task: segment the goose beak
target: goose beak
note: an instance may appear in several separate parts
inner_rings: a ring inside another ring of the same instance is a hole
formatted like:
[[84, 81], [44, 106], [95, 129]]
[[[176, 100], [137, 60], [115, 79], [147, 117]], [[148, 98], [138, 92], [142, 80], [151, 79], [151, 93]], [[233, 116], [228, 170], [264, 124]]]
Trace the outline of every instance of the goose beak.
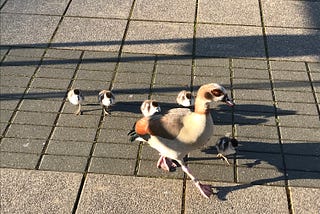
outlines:
[[225, 95], [223, 99], [221, 100], [224, 102], [229, 106], [231, 107], [235, 105], [235, 103], [227, 96], [229, 95]]

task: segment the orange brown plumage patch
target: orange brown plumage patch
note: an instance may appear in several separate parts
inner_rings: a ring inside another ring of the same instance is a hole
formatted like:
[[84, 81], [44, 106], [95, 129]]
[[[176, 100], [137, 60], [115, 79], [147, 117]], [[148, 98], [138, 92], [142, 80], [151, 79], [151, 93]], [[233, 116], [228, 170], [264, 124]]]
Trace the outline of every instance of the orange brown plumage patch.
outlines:
[[135, 129], [136, 133], [140, 135], [144, 135], [149, 134], [149, 123], [148, 118], [145, 118], [145, 117], [137, 121], [136, 126], [135, 124]]

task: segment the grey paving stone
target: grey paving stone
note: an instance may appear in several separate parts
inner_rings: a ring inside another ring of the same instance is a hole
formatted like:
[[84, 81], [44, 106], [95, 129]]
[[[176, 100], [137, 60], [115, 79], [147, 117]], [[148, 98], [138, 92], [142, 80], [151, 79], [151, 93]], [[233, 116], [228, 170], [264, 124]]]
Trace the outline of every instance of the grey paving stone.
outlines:
[[276, 101], [279, 102], [286, 102], [303, 103], [314, 103], [314, 98], [312, 93], [310, 92], [292, 91], [282, 91], [276, 90], [275, 93]]
[[[56, 213], [68, 213], [72, 211], [74, 201], [75, 201], [82, 176], [81, 174], [56, 172], [49, 172], [30, 170], [6, 169], [1, 169], [1, 193], [2, 197], [1, 204], [2, 202], [1, 211], [3, 213], [41, 213], [50, 211]], [[34, 206], [30, 206], [31, 203]]]
[[179, 179], [183, 179], [183, 173], [181, 169], [182, 168], [177, 168], [177, 170], [173, 172], [168, 172], [161, 169], [157, 168], [156, 163], [157, 165], [157, 160], [142, 160], [140, 163], [138, 172], [138, 176], [148, 177], [165, 178]]
[[42, 62], [42, 65], [48, 67], [58, 68], [63, 69], [76, 69], [78, 62], [79, 64], [79, 59], [74, 59], [56, 58], [44, 58]]
[[87, 141], [92, 142], [96, 133], [96, 129], [90, 128], [80, 128], [62, 127], [56, 127], [53, 134], [52, 139], [55, 140], [61, 140], [80, 141]]
[[118, 68], [118, 72], [123, 73], [127, 73], [125, 74], [132, 73], [138, 73], [142, 72], [145, 73], [149, 73], [151, 74], [153, 72], [154, 66], [153, 64], [137, 63], [125, 62], [121, 62], [123, 63], [120, 63]]
[[[289, 72], [296, 71], [306, 71], [306, 67], [305, 62], [301, 62], [283, 61], [272, 61], [271, 59], [270, 64], [271, 71], [272, 70], [275, 70], [275, 72], [280, 72], [282, 70], [291, 71]], [[273, 74], [274, 71], [272, 71]]]
[[[320, 21], [316, 18], [320, 11], [320, 3], [315, 1], [308, 2], [298, 1], [288, 2], [283, 0], [276, 3], [272, 1], [266, 1], [262, 3], [264, 21], [266, 26], [270, 26], [293, 27], [298, 27], [305, 28], [320, 27]], [[299, 14], [299, 16], [293, 16], [293, 14]], [[284, 14], [283, 11], [287, 11]]]
[[[66, 17], [61, 24], [54, 38], [53, 42], [53, 46], [58, 48], [71, 49], [89, 50], [112, 51], [118, 51], [120, 47], [121, 42], [123, 35], [124, 29], [126, 25], [126, 21], [122, 20], [113, 20], [81, 18]], [[81, 40], [79, 43], [79, 39]]]
[[320, 72], [320, 63], [308, 63], [308, 65], [311, 71], [314, 72]]
[[118, 53], [116, 52], [105, 52], [89, 51], [85, 51], [83, 57], [80, 67], [81, 69], [90, 70], [94, 70], [113, 71], [115, 68], [116, 63], [118, 60]]
[[[229, 67], [229, 62], [230, 60], [225, 58], [221, 58], [203, 57], [199, 57], [195, 59], [195, 65], [198, 67], [195, 67], [200, 69], [202, 68], [197, 66], [203, 66], [207, 67], [211, 66], [222, 67]], [[217, 69], [222, 69], [220, 68], [216, 68]], [[215, 68], [211, 68], [211, 69], [215, 69]]]
[[319, 163], [320, 158], [316, 156], [308, 156], [292, 155], [286, 154], [285, 157], [285, 161], [287, 169], [290, 170], [308, 171], [319, 172], [320, 174], [320, 167], [318, 163]]
[[152, 79], [152, 75], [149, 71], [149, 73], [145, 73], [141, 72], [137, 73], [125, 72], [127, 73], [122, 72], [118, 72], [120, 73], [117, 73], [116, 80], [117, 83], [121, 82], [124, 83], [126, 82], [131, 83], [137, 83], [150, 84]]
[[237, 131], [238, 136], [245, 137], [250, 137], [268, 139], [276, 139], [278, 138], [277, 129], [275, 126], [270, 126], [258, 125], [252, 126], [254, 125], [239, 125]]
[[9, 123], [4, 122], [6, 123], [0, 122], [0, 129], [1, 137], [4, 136], [4, 132], [8, 124]]
[[40, 62], [40, 58], [29, 57], [15, 56], [6, 56], [2, 64], [4, 67], [13, 66], [18, 66], [23, 68], [26, 67], [34, 66], [35, 68]]
[[193, 24], [181, 23], [154, 22], [131, 21], [123, 50], [123, 51], [127, 52], [131, 52], [153, 54], [163, 54], [186, 55], [191, 55], [192, 51], [192, 46]]
[[[130, 130], [135, 122], [136, 122], [137, 118], [118, 117], [111, 117], [113, 118], [108, 118], [108, 121], [105, 121], [103, 128], [121, 129], [126, 128], [124, 129]], [[123, 133], [126, 134], [126, 132]]]
[[100, 173], [110, 174], [123, 175], [133, 175], [135, 170], [136, 160], [134, 159], [123, 159], [107, 158], [93, 157], [89, 168], [89, 172]]
[[32, 86], [24, 96], [24, 99], [38, 100], [39, 99], [57, 101], [55, 102], [59, 102], [63, 101], [64, 97], [66, 96], [67, 92], [65, 89], [45, 88], [32, 88]]
[[0, 118], [0, 122], [4, 123], [8, 122], [12, 115], [13, 111], [11, 110], [7, 110], [1, 109], [0, 112], [1, 117]]
[[277, 170], [278, 169], [284, 169], [282, 157], [282, 155], [280, 152], [277, 154], [264, 153], [260, 152], [259, 153], [253, 152], [247, 152], [239, 151], [237, 154], [237, 164], [239, 167], [256, 168], [268, 168]]
[[1, 100], [1, 106], [0, 104], [1, 108], [0, 106], [1, 109], [5, 109], [14, 110], [16, 107], [19, 101], [19, 99], [13, 100], [6, 100], [6, 98], [2, 99]]
[[25, 125], [19, 124], [12, 124], [7, 133], [7, 137], [24, 138], [41, 139], [45, 139], [48, 137], [52, 127], [48, 126], [30, 125], [32, 124], [28, 125], [24, 124]]
[[295, 127], [314, 128], [319, 128], [320, 123], [319, 121], [319, 117], [315, 115], [314, 116], [306, 115], [287, 115], [285, 116], [279, 116], [280, 127], [281, 126]]
[[237, 26], [221, 25], [198, 24], [197, 28], [196, 49], [196, 56], [226, 57], [241, 57], [264, 58], [265, 56], [262, 32], [260, 27]]
[[192, 172], [194, 176], [198, 178], [201, 181], [220, 181], [233, 182], [234, 180], [233, 167], [231, 166], [228, 167], [223, 161], [221, 161], [222, 165], [204, 164], [199, 164], [189, 163], [188, 166]]
[[266, 70], [267, 68], [267, 62], [266, 60], [262, 60], [240, 59], [232, 59], [232, 66], [235, 68], [243, 68], [256, 70], [258, 73], [258, 69]]
[[[285, 189], [281, 187], [258, 186], [246, 184], [232, 184], [216, 182], [211, 182], [215, 195], [209, 200], [204, 198], [195, 187], [193, 183], [189, 181], [186, 188], [186, 213], [218, 213], [272, 213], [276, 212], [283, 213], [289, 213], [287, 206], [287, 202]], [[266, 206], [266, 204], [272, 204], [272, 206]]]
[[49, 48], [49, 50], [48, 48], [44, 57], [46, 58], [63, 59], [71, 59], [75, 60], [79, 59], [82, 52], [83, 51], [73, 50], [69, 50], [57, 49]]
[[263, 112], [265, 113], [257, 112], [246, 112], [242, 111], [240, 112], [235, 112], [234, 117], [234, 123], [242, 125], [248, 125], [250, 124], [255, 125], [259, 124], [264, 125], [276, 125], [274, 113], [269, 113]]
[[127, 0], [119, 2], [115, 0], [106, 2], [104, 1], [99, 1], [97, 2], [93, 0], [79, 1], [81, 0], [76, 0], [71, 3], [70, 7], [67, 12], [68, 17], [69, 16], [82, 16], [93, 17], [114, 18], [124, 18], [124, 19], [128, 18], [129, 14], [132, 4], [132, 0]]
[[170, 3], [164, 0], [154, 0], [146, 1], [140, 0], [142, 1], [137, 1], [134, 9], [132, 18], [135, 19], [164, 21], [187, 22], [194, 22], [195, 6], [195, 2], [191, 0], [183, 1], [179, 0], [179, 1], [170, 2]]
[[61, 155], [80, 156], [89, 156], [92, 145], [93, 144], [88, 142], [74, 141], [64, 141], [50, 140], [46, 153], [49, 154], [57, 155]]
[[1, 147], [1, 151], [8, 152], [28, 153], [41, 153], [41, 152], [46, 141], [45, 139], [40, 140], [38, 139], [33, 139], [27, 138], [23, 139], [17, 138], [3, 138], [2, 140]]
[[9, 87], [26, 87], [28, 85], [30, 78], [31, 77], [15, 76], [2, 76], [1, 74], [1, 86], [4, 87], [4, 86]]
[[183, 75], [183, 76], [187, 75], [191, 75], [191, 66], [189, 65], [181, 65], [159, 64], [156, 68], [157, 75], [158, 74], [164, 74], [169, 75], [167, 74]]
[[73, 172], [83, 172], [87, 163], [87, 157], [72, 156], [52, 155], [45, 155], [41, 163], [40, 168], [42, 170], [64, 171]]
[[[199, 16], [198, 21], [201, 22], [217, 23], [232, 24], [253, 25], [260, 26], [261, 24], [260, 17], [259, 6], [258, 2], [236, 0], [238, 1], [226, 1], [218, 2], [212, 3], [214, 2], [208, 0], [204, 0], [199, 2]], [[241, 11], [241, 13], [238, 12]]]
[[284, 153], [288, 154], [305, 155], [320, 155], [320, 151], [319, 142], [317, 141], [303, 141], [287, 140], [283, 140], [283, 149]]
[[31, 66], [2, 66], [0, 71], [1, 77], [4, 76], [22, 76], [31, 77], [33, 75], [36, 68], [37, 67]]
[[205, 76], [210, 78], [223, 77], [230, 77], [230, 70], [229, 68], [219, 67], [199, 67], [199, 66], [194, 68], [194, 73], [195, 79], [199, 77], [200, 76]]
[[39, 70], [36, 74], [36, 77], [47, 78], [51, 78], [66, 79], [70, 79], [72, 78], [74, 73], [74, 69], [62, 68], [55, 68], [51, 67], [41, 66]]
[[[238, 151], [243, 151], [258, 152], [277, 153], [281, 153], [279, 140], [275, 139], [263, 139], [248, 137], [238, 137], [239, 144]], [[257, 160], [257, 162], [253, 161], [252, 165], [253, 165], [259, 162]]]
[[70, 80], [68, 79], [62, 79], [44, 78], [35, 78], [31, 85], [31, 87], [36, 88], [44, 88], [61, 89], [66, 89], [70, 83]]
[[[110, 128], [105, 129], [101, 129], [101, 130], [100, 134], [98, 138], [98, 142], [109, 143], [121, 143], [128, 144], [129, 142], [129, 138], [127, 135], [128, 131], [129, 132], [130, 129], [129, 126], [127, 130], [123, 130], [109, 129]], [[132, 123], [132, 125], [131, 128], [133, 125]]]
[[296, 81], [278, 80], [274, 80], [274, 89], [276, 90], [293, 91], [310, 92], [312, 91], [311, 85], [309, 81]]
[[72, 88], [77, 88], [81, 89], [86, 101], [86, 94], [92, 95], [91, 92], [96, 92], [98, 93], [95, 93], [95, 97], [96, 101], [97, 99], [98, 94], [101, 89], [104, 89], [109, 87], [109, 80], [107, 79], [103, 80], [103, 78], [99, 81], [95, 80], [91, 80], [77, 79], [73, 82]]
[[167, 55], [159, 55], [161, 56], [157, 56], [157, 64], [167, 64], [184, 65], [191, 65], [192, 63], [192, 57], [190, 56], [179, 56], [171, 55], [173, 56]]
[[191, 80], [191, 76], [189, 75], [175, 75], [169, 74], [157, 74], [155, 79], [155, 83], [154, 85], [155, 87], [164, 85], [177, 86], [183, 86], [188, 87], [190, 84]]
[[77, 116], [73, 114], [61, 114], [59, 119], [57, 123], [57, 126], [70, 127], [78, 127], [87, 128], [85, 127], [93, 128], [97, 128], [100, 120], [100, 116], [98, 115], [89, 115], [85, 114], [80, 116]]
[[[259, 112], [274, 113], [275, 111], [275, 109], [272, 102], [270, 101], [258, 101], [242, 100], [238, 100], [237, 99], [236, 104], [234, 107], [235, 113], [242, 114], [242, 111], [253, 112]], [[283, 114], [293, 114], [296, 112], [288, 110], [279, 108], [279, 111], [282, 110]]]
[[277, 171], [279, 170], [264, 168], [260, 168], [252, 167], [254, 168], [244, 167], [238, 167], [238, 181], [241, 183], [249, 183], [258, 184], [269, 185], [284, 186], [285, 184], [285, 178], [283, 172]]
[[104, 80], [110, 82], [112, 79], [113, 75], [113, 71], [100, 71], [82, 70], [78, 70], [77, 73], [77, 79], [92, 80]]
[[291, 188], [292, 200], [294, 212], [298, 214], [307, 213], [315, 213], [319, 211], [320, 210], [320, 206], [317, 199], [318, 199], [317, 195], [319, 195], [320, 191], [320, 189], [310, 188], [297, 188], [293, 187], [295, 188]]
[[286, 127], [280, 127], [281, 131], [282, 139], [289, 140], [314, 141], [319, 141], [320, 137], [320, 134], [319, 129], [315, 128], [316, 129], [301, 128], [303, 127], [298, 128]]
[[294, 187], [310, 187], [319, 188], [320, 182], [320, 173], [318, 172], [314, 172], [298, 171], [294, 171], [288, 170], [287, 173], [288, 174], [289, 186]]
[[53, 125], [57, 115], [54, 113], [35, 112], [32, 112], [18, 111], [15, 118], [14, 117], [13, 123], [22, 124], [44, 125], [50, 126]]
[[[156, 58], [156, 55], [151, 54], [137, 53], [126, 52], [122, 52], [121, 57], [120, 59], [121, 63], [134, 63], [151, 64], [149, 63], [153, 64]], [[183, 58], [182, 56], [168, 56], [164, 55], [163, 57], [170, 59]], [[162, 56], [157, 56], [157, 59], [160, 60]]]
[[1, 84], [1, 89], [0, 87], [1, 93], [1, 100], [11, 100], [20, 99], [22, 97], [25, 90], [26, 89], [22, 87], [12, 86], [11, 87], [3, 86]]
[[9, 56], [19, 56], [29, 58], [41, 58], [45, 51], [45, 49], [43, 48], [12, 48], [14, 49], [10, 49]]
[[264, 89], [271, 90], [271, 88], [270, 81], [267, 79], [239, 79], [235, 78], [233, 82], [233, 86], [235, 90], [240, 89], [257, 89], [259, 90]]
[[48, 113], [49, 112], [58, 112], [59, 109], [61, 105], [61, 102], [57, 101], [47, 100], [40, 100], [24, 99], [22, 102], [20, 109], [22, 111], [29, 111], [44, 112]]
[[309, 80], [307, 72], [301, 72], [291, 71], [277, 70], [273, 70], [271, 71], [272, 75], [272, 78], [275, 80], [282, 80], [299, 81], [309, 81]]
[[316, 106], [315, 104], [305, 103], [299, 103], [277, 102], [278, 110], [278, 114], [281, 115], [282, 115], [283, 111], [291, 111], [295, 114], [297, 115], [301, 114], [306, 115], [317, 115], [317, 111]]
[[1, 13], [1, 24], [2, 32], [1, 41], [2, 45], [16, 45], [38, 47], [45, 47], [49, 41], [50, 37], [51, 37], [56, 26], [58, 24], [59, 18], [58, 16], [44, 16], [36, 15], [14, 14], [7, 14]]
[[4, 12], [13, 13], [34, 14], [43, 14], [58, 15], [62, 15], [66, 7], [68, 2], [66, 1], [55, 1], [49, 2], [38, 0], [34, 0], [20, 1], [15, 0], [11, 1], [8, 1], [5, 5], [2, 10]]
[[101, 157], [116, 158], [127, 158], [134, 159], [137, 157], [138, 149], [138, 145], [136, 144], [120, 144], [102, 143], [97, 143], [94, 151], [93, 156]]
[[[88, 213], [86, 212], [95, 213], [99, 212], [106, 213], [156, 213], [175, 213], [173, 214], [181, 213], [180, 206], [181, 208], [182, 181], [177, 180], [154, 178], [145, 178], [126, 176], [100, 175], [92, 174], [88, 174], [82, 197], [81, 197], [77, 213]], [[131, 196], [132, 200], [128, 200], [128, 196]]]
[[212, 76], [208, 78], [207, 76], [195, 76], [193, 81], [193, 85], [197, 87], [200, 87], [202, 85], [207, 84], [211, 82], [217, 83], [221, 85], [226, 89], [229, 90], [230, 81], [230, 77], [224, 76], [212, 77]]
[[39, 156], [38, 154], [18, 153], [5, 152], [1, 152], [0, 162], [0, 166], [4, 168], [19, 168], [30, 169], [34, 169], [36, 165], [39, 158]]
[[234, 78], [245, 79], [257, 79], [261, 80], [262, 79], [269, 80], [269, 74], [268, 70], [257, 69], [237, 68], [233, 68], [233, 72]]
[[266, 31], [268, 46], [268, 50], [270, 59], [283, 60], [308, 61], [314, 62], [318, 62], [319, 60], [320, 47], [317, 45], [320, 41], [319, 36], [319, 30], [306, 29], [284, 28], [275, 28], [267, 27]]

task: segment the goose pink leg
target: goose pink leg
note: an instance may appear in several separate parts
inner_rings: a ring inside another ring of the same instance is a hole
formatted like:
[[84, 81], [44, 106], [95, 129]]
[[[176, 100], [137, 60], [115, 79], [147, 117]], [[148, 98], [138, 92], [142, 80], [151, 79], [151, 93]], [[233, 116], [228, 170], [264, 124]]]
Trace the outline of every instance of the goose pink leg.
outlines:
[[157, 167], [160, 168], [161, 168], [166, 171], [172, 171], [176, 169], [177, 165], [174, 163], [173, 163], [171, 159], [161, 155], [157, 163]]
[[213, 193], [212, 186], [210, 185], [205, 184], [201, 184], [199, 180], [192, 175], [190, 170], [187, 166], [182, 163], [180, 163], [183, 171], [189, 176], [204, 197], [209, 198]]

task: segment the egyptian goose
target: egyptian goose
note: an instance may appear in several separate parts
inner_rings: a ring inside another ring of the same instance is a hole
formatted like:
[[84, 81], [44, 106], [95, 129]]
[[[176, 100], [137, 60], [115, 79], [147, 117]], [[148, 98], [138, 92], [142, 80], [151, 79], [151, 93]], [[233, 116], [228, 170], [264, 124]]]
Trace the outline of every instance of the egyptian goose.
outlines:
[[216, 148], [218, 152], [217, 158], [223, 158], [226, 162], [229, 166], [230, 164], [228, 160], [225, 156], [233, 154], [237, 151], [234, 149], [238, 146], [238, 142], [235, 138], [231, 138], [230, 135], [230, 133], [229, 132], [226, 136], [219, 139], [216, 144]]
[[180, 164], [182, 169], [191, 179], [204, 197], [209, 198], [213, 193], [212, 189], [210, 185], [201, 184], [197, 178], [193, 176], [190, 170], [184, 161], [184, 157], [190, 152], [204, 145], [209, 140], [213, 133], [213, 121], [210, 112], [210, 103], [213, 101], [222, 101], [233, 107], [234, 103], [229, 98], [224, 88], [218, 84], [214, 83], [201, 86], [198, 91], [195, 101], [195, 108], [194, 112], [186, 108], [177, 108], [169, 110], [167, 114], [161, 115], [154, 115], [150, 117], [144, 117], [137, 121], [133, 131], [129, 132], [131, 142], [138, 138], [142, 137], [147, 140], [150, 145], [160, 153], [160, 158], [157, 163], [157, 166], [167, 171], [177, 167], [173, 160]]
[[180, 105], [185, 107], [189, 107], [194, 105], [194, 97], [191, 92], [184, 90], [182, 90], [178, 95], [176, 99], [176, 102]]
[[98, 100], [100, 104], [103, 108], [105, 115], [109, 115], [110, 113], [110, 108], [115, 102], [115, 97], [113, 93], [111, 91], [107, 90], [103, 90], [101, 91], [100, 91], [98, 96]]
[[154, 100], [145, 100], [142, 104], [140, 108], [140, 109], [142, 113], [145, 117], [151, 116], [158, 112], [162, 111], [161, 110], [160, 106], [158, 102]]
[[67, 95], [67, 98], [71, 104], [76, 105], [78, 105], [78, 109], [75, 113], [76, 115], [80, 115], [82, 113], [81, 110], [81, 103], [84, 101], [84, 97], [82, 93], [79, 89], [73, 89], [69, 91]]

